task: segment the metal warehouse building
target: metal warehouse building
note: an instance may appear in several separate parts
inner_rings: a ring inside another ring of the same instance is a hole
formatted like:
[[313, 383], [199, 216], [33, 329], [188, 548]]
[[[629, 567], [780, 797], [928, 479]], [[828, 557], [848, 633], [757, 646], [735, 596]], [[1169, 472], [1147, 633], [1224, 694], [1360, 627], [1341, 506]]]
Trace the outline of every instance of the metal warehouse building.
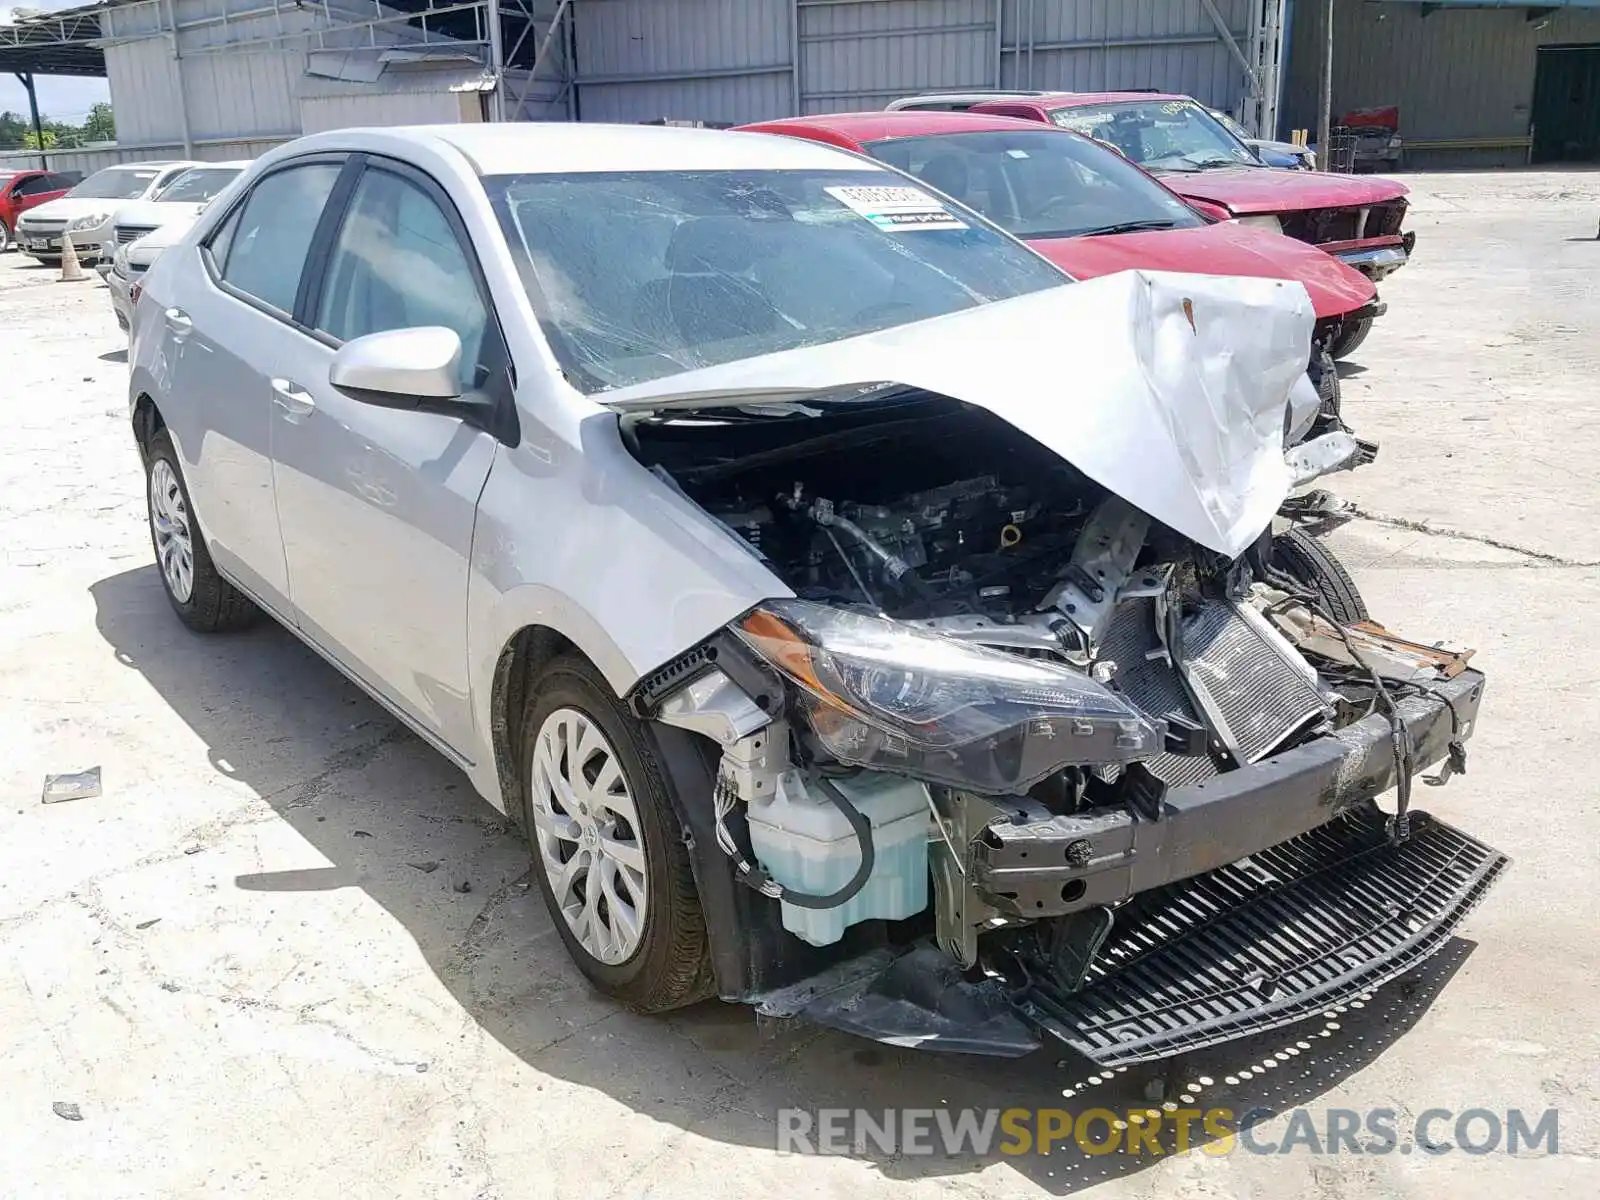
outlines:
[[[94, 166], [114, 156], [244, 157], [300, 133], [348, 125], [496, 119], [741, 122], [840, 109], [880, 108], [892, 97], [916, 91], [997, 88], [1096, 90], [1149, 88], [1189, 93], [1264, 132], [1316, 127], [1328, 0], [104, 0], [28, 22], [22, 37], [0, 25], [0, 69], [26, 69], [25, 55], [77, 53], [79, 69], [102, 69], [109, 79], [120, 144], [105, 155], [57, 155], [58, 166]], [[1600, 0], [1511, 5], [1500, 0], [1334, 0], [1333, 110], [1397, 105], [1410, 165], [1499, 164], [1600, 154]]]

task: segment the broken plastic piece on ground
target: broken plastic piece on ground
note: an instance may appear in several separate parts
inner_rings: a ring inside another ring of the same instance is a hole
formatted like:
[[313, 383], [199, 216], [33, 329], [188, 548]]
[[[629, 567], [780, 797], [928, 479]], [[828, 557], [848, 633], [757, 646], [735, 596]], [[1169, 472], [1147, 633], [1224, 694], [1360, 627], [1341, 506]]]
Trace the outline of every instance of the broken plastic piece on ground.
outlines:
[[70, 1121], [82, 1121], [83, 1117], [79, 1105], [73, 1102], [56, 1101], [52, 1103], [52, 1111], [60, 1118]]
[[1016, 1058], [1038, 1049], [1041, 1040], [1012, 1010], [997, 979], [968, 980], [961, 967], [929, 943], [920, 943], [901, 956], [884, 947], [827, 969], [816, 976], [762, 996], [758, 1011], [767, 1016], [798, 1017], [813, 1023], [899, 1047]]
[[85, 771], [46, 776], [41, 799], [43, 804], [50, 804], [97, 797], [101, 796], [101, 768], [97, 766]]

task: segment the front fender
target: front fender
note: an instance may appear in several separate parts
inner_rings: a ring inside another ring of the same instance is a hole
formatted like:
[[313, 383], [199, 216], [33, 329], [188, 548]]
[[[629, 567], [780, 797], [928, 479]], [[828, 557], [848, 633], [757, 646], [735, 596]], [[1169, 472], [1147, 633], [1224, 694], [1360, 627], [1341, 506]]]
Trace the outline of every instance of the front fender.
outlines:
[[521, 631], [534, 626], [560, 634], [591, 660], [620, 698], [643, 676], [688, 650], [762, 600], [793, 595], [733, 534], [630, 456], [620, 439], [615, 414], [599, 412], [577, 423], [570, 441], [525, 416], [520, 446], [500, 448], [479, 502], [473, 540], [468, 601], [468, 641], [475, 724], [481, 743], [472, 758], [486, 767], [473, 778], [488, 799], [504, 808], [493, 757], [495, 671], [504, 652]]

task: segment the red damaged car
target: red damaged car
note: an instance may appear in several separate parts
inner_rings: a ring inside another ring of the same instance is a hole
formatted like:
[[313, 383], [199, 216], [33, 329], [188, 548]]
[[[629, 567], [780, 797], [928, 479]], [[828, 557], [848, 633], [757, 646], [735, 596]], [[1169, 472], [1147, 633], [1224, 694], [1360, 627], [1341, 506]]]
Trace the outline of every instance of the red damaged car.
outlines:
[[[995, 97], [972, 105], [971, 111], [1044, 122], [1103, 141], [1159, 177], [1175, 192], [1219, 215], [1266, 225], [1327, 251], [1377, 281], [1406, 263], [1414, 243], [1415, 232], [1402, 232], [1408, 189], [1394, 181], [1376, 177], [1271, 170], [1193, 98], [1176, 94], [1109, 92]], [[1350, 322], [1330, 349], [1336, 358], [1348, 354], [1367, 336], [1371, 317]], [[915, 109], [921, 98], [895, 102], [898, 109]]]
[[1369, 320], [1375, 309], [1376, 288], [1368, 278], [1319, 250], [1266, 230], [1205, 217], [1132, 163], [1091, 140], [1010, 118], [971, 112], [849, 112], [744, 125], [743, 130], [801, 137], [856, 151], [906, 171], [985, 216], [1031, 246], [1075, 278], [1085, 279], [1133, 268], [1287, 279], [1303, 284], [1317, 314], [1309, 372], [1324, 401], [1323, 421], [1338, 421], [1337, 379], [1329, 355], [1349, 324]]

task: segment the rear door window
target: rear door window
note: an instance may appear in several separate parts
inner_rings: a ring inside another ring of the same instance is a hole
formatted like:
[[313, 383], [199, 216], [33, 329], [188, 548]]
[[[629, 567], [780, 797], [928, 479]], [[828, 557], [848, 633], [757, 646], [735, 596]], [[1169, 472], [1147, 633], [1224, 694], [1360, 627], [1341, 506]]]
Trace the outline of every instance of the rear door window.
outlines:
[[279, 170], [259, 180], [234, 218], [229, 220], [210, 245], [214, 263], [226, 284], [287, 315], [292, 313], [310, 243], [343, 164], [335, 162], [318, 162]]

